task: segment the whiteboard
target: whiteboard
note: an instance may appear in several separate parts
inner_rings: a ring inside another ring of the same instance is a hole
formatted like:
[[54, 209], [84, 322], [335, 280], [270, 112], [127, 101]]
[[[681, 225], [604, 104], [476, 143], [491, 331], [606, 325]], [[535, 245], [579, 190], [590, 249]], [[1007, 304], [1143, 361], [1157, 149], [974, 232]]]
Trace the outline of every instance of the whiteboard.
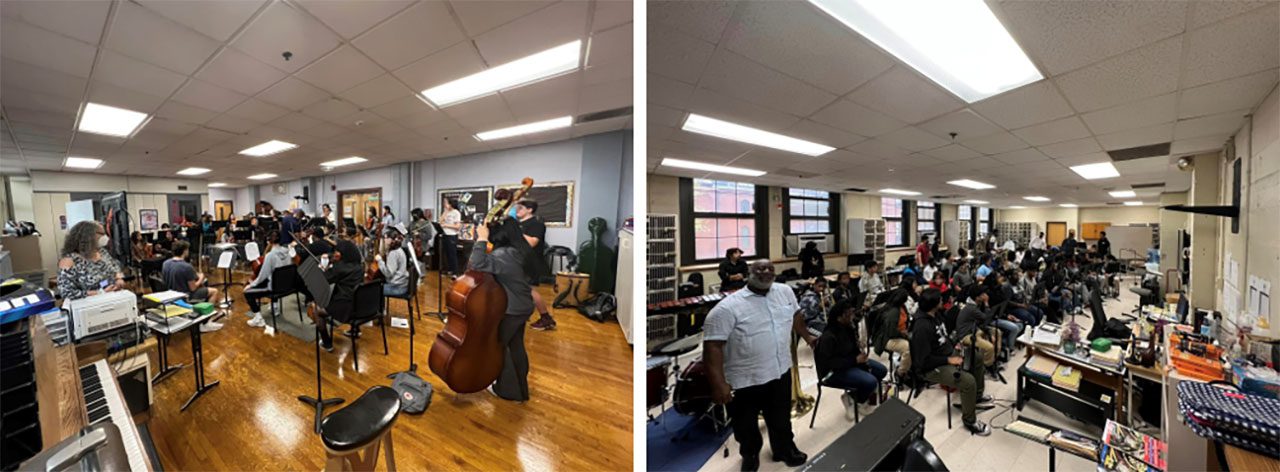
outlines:
[[1147, 249], [1152, 247], [1152, 238], [1153, 228], [1148, 226], [1109, 226], [1105, 229], [1108, 239], [1111, 243], [1111, 248], [1112, 255], [1118, 258], [1145, 258]]
[[81, 200], [79, 201], [72, 201], [65, 204], [67, 224], [67, 229], [71, 228], [80, 221], [94, 221], [93, 200]]

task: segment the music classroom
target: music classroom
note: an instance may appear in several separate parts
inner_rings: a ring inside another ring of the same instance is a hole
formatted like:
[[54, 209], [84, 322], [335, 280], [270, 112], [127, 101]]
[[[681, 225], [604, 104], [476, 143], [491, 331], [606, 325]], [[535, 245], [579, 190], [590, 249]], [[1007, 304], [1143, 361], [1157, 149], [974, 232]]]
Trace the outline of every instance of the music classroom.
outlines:
[[0, 470], [621, 470], [633, 467], [632, 337], [628, 293], [632, 278], [617, 276], [617, 263], [632, 258], [632, 4], [614, 1], [525, 2], [389, 1], [3, 1], [3, 239], [0, 243], [0, 367]]

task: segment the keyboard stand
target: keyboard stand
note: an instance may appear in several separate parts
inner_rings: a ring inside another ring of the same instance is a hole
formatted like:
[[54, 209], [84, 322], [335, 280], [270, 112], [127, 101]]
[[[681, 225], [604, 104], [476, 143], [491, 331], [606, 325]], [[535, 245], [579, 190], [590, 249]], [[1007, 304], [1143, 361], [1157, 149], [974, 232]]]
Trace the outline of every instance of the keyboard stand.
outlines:
[[193, 359], [193, 369], [195, 377], [195, 381], [196, 391], [182, 407], [180, 411], [185, 411], [192, 403], [206, 392], [219, 385], [220, 381], [216, 380], [206, 385], [205, 381], [203, 363], [203, 353], [200, 329], [198, 323], [192, 323], [192, 327], [190, 328]]
[[159, 372], [152, 377], [152, 384], [156, 385], [178, 371], [185, 367], [185, 364], [179, 363], [171, 366], [168, 361], [167, 349], [169, 342], [169, 336], [161, 334], [157, 336], [160, 346], [158, 357], [161, 367]]

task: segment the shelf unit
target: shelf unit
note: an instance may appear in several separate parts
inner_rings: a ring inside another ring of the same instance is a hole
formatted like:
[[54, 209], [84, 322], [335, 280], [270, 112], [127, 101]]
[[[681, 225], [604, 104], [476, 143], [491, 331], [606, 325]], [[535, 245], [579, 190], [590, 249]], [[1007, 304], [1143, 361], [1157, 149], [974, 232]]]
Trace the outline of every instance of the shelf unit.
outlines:
[[883, 266], [885, 262], [886, 237], [885, 230], [885, 221], [881, 219], [870, 219], [852, 218], [846, 220], [847, 230], [847, 245], [849, 254], [865, 254], [874, 253], [876, 261]]
[[997, 244], [1003, 244], [1005, 240], [1013, 239], [1019, 247], [1028, 247], [1030, 243], [1038, 234], [1040, 230], [1038, 223], [1028, 222], [997, 222], [993, 227], [1000, 232], [1001, 237]]
[[651, 304], [676, 300], [678, 291], [679, 281], [677, 266], [679, 262], [677, 215], [671, 214], [648, 214], [646, 249], [646, 304]]
[[960, 249], [971, 250], [971, 242], [969, 238], [971, 221], [959, 220], [952, 220], [943, 222], [943, 243], [954, 253]]

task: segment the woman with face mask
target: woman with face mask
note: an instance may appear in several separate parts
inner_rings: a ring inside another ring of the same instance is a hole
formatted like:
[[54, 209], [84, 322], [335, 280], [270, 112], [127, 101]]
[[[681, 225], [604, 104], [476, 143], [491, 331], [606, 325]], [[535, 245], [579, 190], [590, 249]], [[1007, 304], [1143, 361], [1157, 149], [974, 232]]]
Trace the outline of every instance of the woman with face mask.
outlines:
[[82, 221], [73, 226], [66, 234], [61, 256], [58, 265], [58, 292], [67, 300], [73, 300], [95, 295], [105, 292], [120, 290], [125, 287], [120, 266], [106, 251], [109, 239], [101, 225], [93, 221]]

